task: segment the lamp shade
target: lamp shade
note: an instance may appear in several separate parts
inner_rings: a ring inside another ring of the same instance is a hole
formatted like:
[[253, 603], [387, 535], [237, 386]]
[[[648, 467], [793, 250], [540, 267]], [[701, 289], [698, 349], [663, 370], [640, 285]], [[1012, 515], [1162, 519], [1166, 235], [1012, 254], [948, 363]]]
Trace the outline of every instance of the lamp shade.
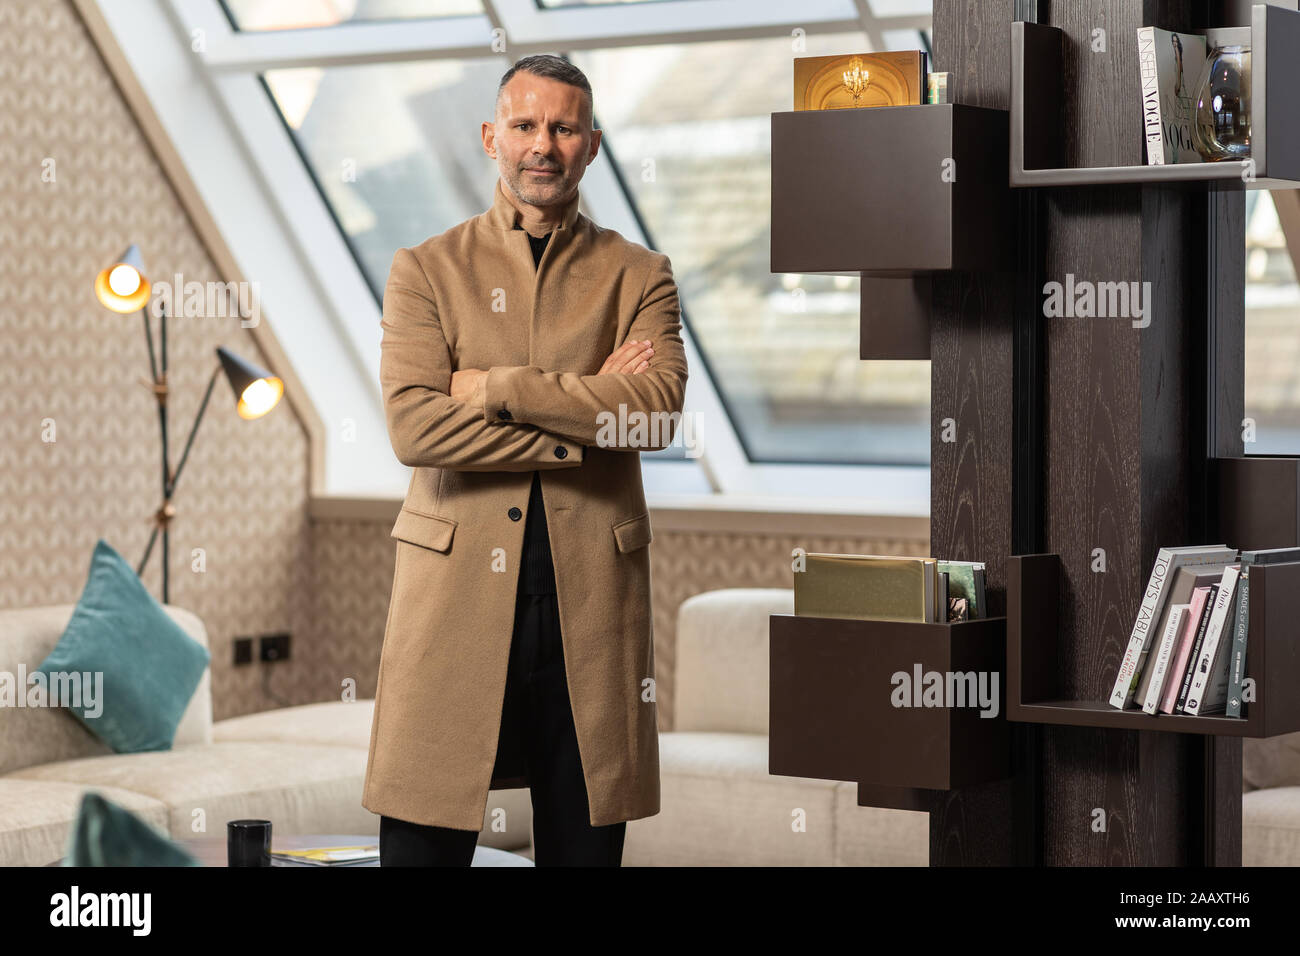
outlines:
[[121, 256], [97, 275], [94, 285], [97, 297], [104, 306], [118, 313], [130, 313], [143, 308], [149, 300], [151, 285], [144, 272], [142, 257], [138, 246], [132, 243]]
[[284, 391], [282, 381], [264, 369], [239, 357], [224, 347], [218, 347], [217, 351], [223, 371], [233, 390], [237, 403], [237, 412], [241, 418], [251, 420], [263, 416], [277, 405]]

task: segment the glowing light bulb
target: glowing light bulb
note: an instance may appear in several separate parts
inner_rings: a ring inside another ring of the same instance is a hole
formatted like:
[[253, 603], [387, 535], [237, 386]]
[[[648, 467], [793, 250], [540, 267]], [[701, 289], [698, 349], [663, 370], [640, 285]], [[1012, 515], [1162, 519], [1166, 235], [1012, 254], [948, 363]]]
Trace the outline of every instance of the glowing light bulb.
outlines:
[[122, 297], [132, 296], [141, 286], [141, 277], [138, 271], [130, 265], [120, 264], [111, 270], [108, 280], [108, 284], [113, 293]]
[[248, 386], [241, 395], [241, 402], [246, 410], [249, 417], [256, 418], [266, 413], [277, 403], [283, 391], [277, 388], [265, 379], [259, 379]]

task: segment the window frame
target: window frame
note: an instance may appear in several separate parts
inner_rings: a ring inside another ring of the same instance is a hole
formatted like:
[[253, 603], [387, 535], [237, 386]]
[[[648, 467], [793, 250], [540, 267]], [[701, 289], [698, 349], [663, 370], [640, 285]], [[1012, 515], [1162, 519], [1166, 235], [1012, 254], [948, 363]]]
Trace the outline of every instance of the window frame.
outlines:
[[[663, 28], [664, 3], [543, 9], [530, 0], [483, 0], [484, 15], [373, 22], [346, 22], [332, 27], [271, 31], [236, 31], [218, 0], [78, 0], [98, 9], [245, 275], [275, 274], [277, 290], [262, 297], [276, 332], [324, 423], [323, 473], [312, 483], [322, 494], [383, 496], [404, 490], [410, 472], [391, 455], [378, 386], [380, 313], [365, 276], [260, 75], [268, 70], [500, 55], [504, 66], [527, 53], [779, 36], [797, 28], [811, 33], [863, 31], [872, 49], [884, 49], [884, 30], [929, 28], [930, 16], [874, 17], [866, 0], [804, 0], [793, 13], [782, 0], [684, 0], [672, 3], [672, 28]], [[830, 503], [847, 511], [886, 515], [929, 515], [929, 466], [750, 462], [697, 346], [685, 326], [683, 334], [690, 371], [684, 409], [701, 422], [700, 493], [778, 499], [790, 510], [825, 511]], [[597, 220], [631, 239], [649, 245], [613, 165], [598, 158], [583, 176], [583, 198]], [[646, 458], [642, 463], [649, 497], [667, 504], [699, 495], [655, 494], [656, 487], [692, 488], [678, 475], [686, 462]], [[310, 316], [324, 316], [337, 336], [325, 344]], [[348, 443], [338, 433], [359, 413], [367, 416]], [[509, 55], [493, 46], [508, 35]], [[849, 2], [858, 16], [843, 17]]]

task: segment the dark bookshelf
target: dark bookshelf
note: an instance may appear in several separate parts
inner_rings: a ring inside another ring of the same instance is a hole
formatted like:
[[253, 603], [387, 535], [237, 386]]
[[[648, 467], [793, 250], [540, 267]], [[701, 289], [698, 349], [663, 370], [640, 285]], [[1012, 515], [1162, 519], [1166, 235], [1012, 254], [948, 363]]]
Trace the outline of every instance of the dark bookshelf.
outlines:
[[1009, 765], [1005, 680], [999, 675], [996, 717], [981, 717], [978, 706], [940, 707], [894, 706], [892, 675], [900, 671], [911, 676], [919, 664], [921, 672], [1005, 674], [1005, 618], [934, 624], [777, 615], [769, 616], [770, 691], [769, 714], [769, 772], [779, 775], [859, 782], [859, 803], [904, 808], [928, 808], [925, 791], [944, 791], [1006, 777]]
[[[1243, 704], [1243, 716], [1166, 714], [1150, 715], [1137, 708], [1119, 710], [1105, 700], [1067, 699], [1062, 686], [1066, 680], [1058, 653], [1060, 608], [1073, 602], [1064, 591], [1060, 558], [1055, 554], [1013, 556], [1009, 559], [1007, 641], [1008, 720], [1016, 722], [1259, 738], [1300, 731], [1300, 697], [1294, 690], [1300, 683], [1300, 644], [1292, 597], [1300, 591], [1300, 563], [1252, 566], [1250, 570], [1249, 615], [1245, 676], [1256, 681], [1258, 700]], [[1130, 621], [1115, 620], [1123, 628], [1119, 643], [1127, 647]], [[1105, 661], [1112, 680], [1119, 661]]]
[[[1256, 187], [1300, 182], [1300, 129], [1288, 100], [1300, 86], [1282, 78], [1300, 65], [1300, 18], [1292, 11], [1225, 0], [1072, 1], [1014, 0], [1010, 5], [934, 0], [934, 69], [951, 73], [950, 98], [988, 111], [985, 132], [1006, 128], [1003, 169], [967, 187], [1004, 197], [1005, 208], [977, 238], [1010, 255], [1010, 266], [963, 268], [962, 254], [900, 258], [928, 237], [904, 235], [909, 203], [921, 205], [920, 232], [948, 220], [965, 233], [969, 221], [941, 197], [897, 198], [897, 170], [925, 169], [941, 140], [939, 133], [891, 142], [893, 178], [878, 173], [868, 109], [855, 117], [773, 118], [773, 270], [863, 275], [863, 358], [874, 357], [866, 332], [890, 316], [867, 312], [885, 283], [920, 276], [924, 284], [891, 296], [926, 321], [897, 356], [931, 358], [930, 554], [986, 563], [989, 609], [1003, 620], [1008, 766], [934, 779], [878, 741], [899, 717], [865, 711], [858, 685], [840, 673], [878, 641], [879, 625], [772, 620], [772, 772], [859, 781], [859, 803], [929, 810], [931, 865], [1241, 865], [1242, 740], [1300, 728], [1286, 697], [1299, 675], [1296, 632], [1279, 597], [1300, 592], [1295, 569], [1277, 565], [1260, 574], [1263, 595], [1254, 594], [1247, 670], [1261, 690], [1242, 718], [1159, 716], [1110, 709], [1106, 703], [1153, 560], [1162, 545], [1225, 541], [1238, 549], [1271, 546], [1218, 533], [1220, 526], [1262, 522], [1284, 539], [1300, 522], [1300, 496], [1295, 515], [1251, 501], [1246, 488], [1288, 487], [1297, 469], [1243, 456], [1244, 378], [1245, 191], [1239, 163], [1161, 172], [1144, 166], [1136, 29], [1152, 24], [1182, 32], [1248, 27], [1265, 52], [1252, 71], [1265, 88], [1255, 148]], [[1149, 327], [1135, 329], [1127, 319], [1050, 319], [1042, 314], [1043, 283], [1069, 274], [1093, 281], [1149, 281], [1159, 309]], [[840, 152], [845, 178], [862, 165], [864, 184], [855, 193], [827, 189], [814, 210], [796, 208], [816, 186], [797, 170], [822, 168], [806, 149], [782, 139], [819, 120], [826, 125], [817, 152]], [[1107, 809], [1109, 826], [1102, 834], [1080, 825], [1080, 798]], [[955, 758], [951, 733], [943, 750], [922, 760], [927, 773], [939, 773]], [[1102, 25], [1110, 36], [1107, 56], [1090, 54], [1086, 41]], [[1110, 559], [1106, 574], [1092, 574], [1090, 554], [1100, 547]], [[883, 224], [901, 249], [884, 248], [870, 230]], [[918, 125], [932, 107], [906, 107]], [[789, 235], [782, 208], [802, 224]], [[955, 425], [956, 442], [942, 438], [948, 421]]]
[[[1300, 13], [1265, 3], [1251, 6], [1249, 26], [1214, 28], [1201, 31], [1212, 46], [1218, 34], [1226, 42], [1228, 31], [1248, 32], [1252, 61], [1252, 119], [1251, 128], [1253, 171], [1247, 161], [1228, 161], [1194, 164], [1068, 167], [1064, 160], [1063, 83], [1069, 61], [1089, 55], [1087, 50], [1068, 50], [1066, 33], [1056, 26], [1029, 22], [1011, 23], [1010, 186], [1015, 187], [1046, 187], [1126, 184], [1203, 184], [1209, 182], [1244, 188], [1300, 188], [1300, 130], [1294, 122], [1297, 91], [1300, 87]], [[1139, 102], [1114, 104], [1121, 115], [1140, 117]], [[1110, 42], [1136, 42], [1136, 36], [1112, 36]], [[1141, 132], [1134, 123], [1134, 136]], [[1270, 127], [1269, 117], [1277, 117]]]
[[954, 104], [925, 104], [913, 106], [772, 112], [771, 271], [777, 273], [860, 275], [861, 279], [860, 357], [864, 359], [929, 359], [930, 352], [931, 275], [944, 272], [1011, 269], [1014, 241], [1012, 196], [1006, 183], [1007, 111]]

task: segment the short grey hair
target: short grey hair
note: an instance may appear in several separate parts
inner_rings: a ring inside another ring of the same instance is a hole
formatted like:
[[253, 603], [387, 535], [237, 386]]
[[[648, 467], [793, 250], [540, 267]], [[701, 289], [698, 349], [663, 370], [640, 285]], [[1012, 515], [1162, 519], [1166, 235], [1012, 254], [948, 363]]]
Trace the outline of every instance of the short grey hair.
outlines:
[[589, 124], [594, 125], [594, 102], [592, 88], [585, 74], [575, 65], [561, 57], [549, 54], [538, 54], [525, 57], [517, 61], [502, 77], [498, 87], [496, 105], [499, 110], [502, 91], [513, 76], [519, 72], [526, 72], [538, 76], [554, 79], [580, 89], [586, 94]]

